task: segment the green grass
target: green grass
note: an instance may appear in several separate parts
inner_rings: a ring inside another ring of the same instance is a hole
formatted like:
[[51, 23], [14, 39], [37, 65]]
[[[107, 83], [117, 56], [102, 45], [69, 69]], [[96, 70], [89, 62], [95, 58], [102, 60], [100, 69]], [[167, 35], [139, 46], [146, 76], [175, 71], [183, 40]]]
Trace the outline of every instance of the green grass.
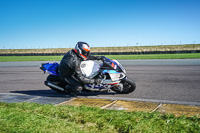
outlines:
[[[200, 58], [200, 53], [189, 53], [187, 54], [155, 54], [139, 55], [104, 55], [107, 57], [111, 59], [124, 60], [142, 59], [185, 59]], [[62, 56], [0, 56], [0, 62], [17, 61], [60, 61], [62, 58]]]
[[108, 133], [139, 132], [158, 133], [156, 132], [169, 133], [179, 132], [184, 133], [198, 133], [200, 130], [200, 118], [196, 116], [192, 117], [188, 117], [182, 116], [177, 118], [173, 115], [161, 114], [157, 112], [152, 113], [142, 112], [131, 112], [112, 110], [106, 110], [97, 108], [93, 108], [84, 106], [77, 107], [71, 106], [64, 106], [42, 105], [34, 103], [0, 103], [0, 133], [20, 133], [25, 132], [29, 133], [36, 132], [41, 133], [45, 132], [52, 133], [64, 133], [62, 132], [71, 133], [84, 133], [88, 132], [95, 133], [93, 132]]
[[62, 59], [62, 56], [0, 56], [0, 62], [9, 62], [13, 61], [11, 62], [18, 61], [58, 61]]
[[187, 59], [200, 58], [200, 53], [190, 53], [186, 54], [154, 54], [138, 55], [111, 55], [105, 56], [112, 59], [123, 60], [125, 60], [129, 59], [127, 60], [138, 59]]

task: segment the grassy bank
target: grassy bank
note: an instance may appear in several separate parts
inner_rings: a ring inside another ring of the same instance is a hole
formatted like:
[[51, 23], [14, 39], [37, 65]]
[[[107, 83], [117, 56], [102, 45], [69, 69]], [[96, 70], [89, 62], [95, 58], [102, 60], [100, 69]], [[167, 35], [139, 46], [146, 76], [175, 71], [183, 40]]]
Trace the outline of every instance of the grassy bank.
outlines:
[[[105, 56], [111, 59], [124, 60], [141, 59], [187, 59], [200, 58], [200, 53], [192, 53], [188, 54], [156, 54], [140, 55], [107, 55]], [[17, 61], [60, 61], [62, 58], [62, 56], [0, 56], [0, 62]]]
[[[153, 46], [133, 46], [113, 47], [93, 47], [91, 43], [91, 51], [94, 52], [138, 52], [155, 51], [177, 51], [194, 50], [200, 50], [200, 44], [196, 44], [178, 45], [171, 45]], [[15, 54], [36, 53], [65, 53], [71, 49], [73, 48], [49, 48], [47, 49], [0, 49], [0, 54]]]
[[90, 132], [114, 133], [121, 132], [147, 132], [151, 133], [160, 132], [165, 133], [181, 132], [196, 133], [200, 131], [200, 118], [196, 117], [186, 117], [182, 116], [177, 118], [172, 115], [161, 114], [156, 112], [152, 113], [142, 112], [130, 112], [111, 110], [105, 110], [101, 109], [82, 106], [78, 107], [70, 106], [61, 106], [45, 105], [41, 105], [34, 103], [0, 103], [0, 133], [19, 132], [55, 132], [59, 133], [66, 132], [75, 132], [79, 133]]

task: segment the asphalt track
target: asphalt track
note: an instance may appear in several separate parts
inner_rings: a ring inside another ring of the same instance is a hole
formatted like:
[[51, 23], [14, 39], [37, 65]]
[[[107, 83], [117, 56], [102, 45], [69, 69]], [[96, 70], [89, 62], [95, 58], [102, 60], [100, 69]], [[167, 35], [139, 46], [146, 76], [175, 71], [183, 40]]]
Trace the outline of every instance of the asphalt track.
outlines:
[[[108, 99], [112, 101], [119, 100], [145, 102], [150, 102], [166, 104], [179, 104], [196, 106], [200, 106], [200, 59], [176, 59], [170, 60], [124, 60], [120, 61], [125, 68], [127, 73], [127, 76], [135, 80], [137, 86], [136, 90], [132, 93], [128, 94], [117, 94], [113, 92], [107, 93], [82, 93], [77, 96], [77, 98], [102, 99]], [[31, 102], [37, 102], [43, 104], [58, 104], [72, 99], [73, 97], [66, 95], [60, 94], [51, 90], [43, 84], [48, 74], [44, 74], [39, 68], [40, 64], [45, 62], [33, 61], [35, 62], [0, 62], [0, 102], [20, 102], [24, 101]]]

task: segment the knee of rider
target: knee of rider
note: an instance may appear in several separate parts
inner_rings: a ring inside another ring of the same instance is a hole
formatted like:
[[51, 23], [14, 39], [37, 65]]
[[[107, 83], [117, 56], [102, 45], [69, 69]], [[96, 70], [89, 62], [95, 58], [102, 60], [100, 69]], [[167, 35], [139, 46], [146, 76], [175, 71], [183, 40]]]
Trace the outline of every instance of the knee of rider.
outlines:
[[77, 86], [76, 89], [80, 91], [84, 88], [81, 86]]

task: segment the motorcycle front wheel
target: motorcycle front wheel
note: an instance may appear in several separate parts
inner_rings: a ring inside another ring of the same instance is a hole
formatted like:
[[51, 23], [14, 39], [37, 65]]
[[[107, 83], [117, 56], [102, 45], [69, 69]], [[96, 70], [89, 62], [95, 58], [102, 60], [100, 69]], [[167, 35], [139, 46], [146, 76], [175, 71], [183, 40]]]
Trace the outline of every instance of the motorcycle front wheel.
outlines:
[[123, 89], [122, 90], [115, 87], [111, 88], [112, 90], [120, 94], [127, 94], [132, 92], [136, 89], [136, 85], [134, 81], [131, 79], [127, 77], [127, 78], [122, 80], [121, 82], [123, 85]]

